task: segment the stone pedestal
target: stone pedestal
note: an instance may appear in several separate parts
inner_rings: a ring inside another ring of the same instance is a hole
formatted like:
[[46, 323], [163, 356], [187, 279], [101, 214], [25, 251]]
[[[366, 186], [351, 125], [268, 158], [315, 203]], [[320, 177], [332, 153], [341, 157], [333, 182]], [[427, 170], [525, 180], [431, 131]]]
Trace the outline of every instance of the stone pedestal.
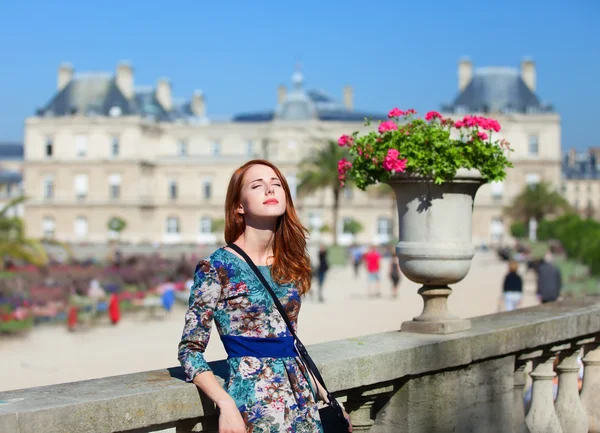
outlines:
[[561, 424], [563, 432], [574, 433], [588, 433], [589, 424], [587, 414], [581, 403], [578, 386], [578, 375], [579, 371], [578, 358], [581, 347], [576, 345], [568, 345], [568, 347], [562, 348], [558, 356], [560, 361], [556, 368], [558, 372], [559, 380], [559, 384], [557, 396], [555, 403], [555, 408], [557, 416]]
[[600, 433], [600, 405], [599, 401], [600, 397], [600, 337], [596, 337], [594, 342], [584, 346], [585, 355], [582, 360], [584, 365], [584, 374], [583, 385], [581, 393], [581, 398], [582, 404], [586, 411], [589, 422], [589, 433]]
[[400, 268], [405, 276], [412, 281], [424, 285], [419, 291], [424, 301], [424, 312], [412, 321], [403, 323], [401, 330], [411, 332], [445, 334], [470, 329], [470, 321], [457, 318], [448, 313], [447, 299], [452, 290], [447, 286], [460, 282], [467, 274], [474, 254], [474, 248], [471, 242], [472, 222], [472, 207], [477, 190], [484, 183], [483, 178], [477, 170], [459, 169], [452, 181], [436, 184], [430, 179], [408, 173], [401, 173], [394, 176], [388, 182], [395, 191], [399, 218], [399, 241], [396, 248]]

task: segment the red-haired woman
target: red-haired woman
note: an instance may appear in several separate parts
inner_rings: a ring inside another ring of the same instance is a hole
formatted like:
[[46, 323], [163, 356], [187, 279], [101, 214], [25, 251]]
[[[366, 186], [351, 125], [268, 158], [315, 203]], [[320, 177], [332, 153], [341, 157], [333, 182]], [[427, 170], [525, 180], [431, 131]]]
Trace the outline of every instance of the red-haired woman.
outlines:
[[[245, 260], [233, 248], [219, 248], [205, 260], [200, 261], [196, 269], [178, 355], [188, 381], [195, 383], [220, 409], [219, 433], [268, 432], [322, 432], [317, 405], [318, 395], [325, 400], [326, 394], [322, 386], [314, 381], [295, 351], [291, 334], [268, 292]], [[311, 277], [310, 261], [306, 251], [306, 229], [301, 225], [292, 202], [290, 191], [285, 178], [275, 166], [265, 160], [252, 160], [236, 170], [230, 179], [225, 204], [225, 241], [243, 250], [256, 265], [277, 296], [295, 329], [302, 297], [310, 289]], [[203, 356], [210, 334], [213, 318], [227, 352], [230, 371], [226, 391], [220, 386]]]

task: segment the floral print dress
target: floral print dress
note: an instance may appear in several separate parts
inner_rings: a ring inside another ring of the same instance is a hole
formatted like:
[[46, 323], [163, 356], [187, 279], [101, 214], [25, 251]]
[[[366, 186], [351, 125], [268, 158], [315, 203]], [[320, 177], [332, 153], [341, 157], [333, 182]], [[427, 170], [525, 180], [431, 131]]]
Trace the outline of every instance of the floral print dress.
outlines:
[[[178, 357], [189, 382], [197, 375], [210, 369], [203, 355], [209, 339], [214, 318], [219, 335], [268, 338], [287, 337], [291, 335], [284, 321], [277, 310], [270, 295], [247, 263], [240, 257], [224, 249], [218, 249], [206, 260], [201, 261], [196, 269], [181, 341], [179, 345]], [[322, 432], [315, 392], [309, 380], [308, 372], [298, 357], [280, 358], [259, 358], [244, 356], [228, 359], [229, 373], [226, 389], [235, 402], [246, 424], [248, 432], [256, 433], [305, 432]], [[274, 282], [268, 266], [258, 266], [283, 305], [296, 331], [301, 302], [297, 288], [293, 285], [279, 285]]]

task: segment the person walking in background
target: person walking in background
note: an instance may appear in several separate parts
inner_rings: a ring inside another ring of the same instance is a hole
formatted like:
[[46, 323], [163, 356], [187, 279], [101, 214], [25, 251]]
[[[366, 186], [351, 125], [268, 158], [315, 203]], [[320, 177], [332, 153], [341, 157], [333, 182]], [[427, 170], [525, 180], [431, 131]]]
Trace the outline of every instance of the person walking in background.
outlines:
[[358, 275], [360, 264], [363, 258], [363, 251], [361, 246], [355, 244], [355, 245], [351, 246], [349, 250], [354, 270], [355, 276], [359, 276]]
[[381, 256], [377, 249], [376, 245], [372, 245], [368, 251], [364, 254], [363, 259], [365, 263], [367, 269], [368, 277], [368, 288], [367, 292], [369, 297], [373, 296], [378, 297], [381, 295], [380, 290], [380, 266]]
[[503, 285], [503, 298], [505, 311], [511, 311], [517, 308], [522, 300], [523, 282], [517, 271], [518, 269], [518, 263], [514, 260], [509, 262], [509, 271], [505, 277]]
[[320, 303], [324, 302], [323, 293], [323, 286], [325, 277], [327, 272], [329, 268], [329, 264], [327, 256], [327, 251], [324, 246], [320, 246], [318, 257], [319, 262], [318, 265], [318, 299]]
[[550, 250], [548, 251], [543, 260], [538, 267], [537, 272], [538, 277], [537, 286], [537, 292], [538, 300], [542, 303], [552, 302], [555, 301], [559, 298], [562, 285], [562, 279], [560, 270], [553, 262], [553, 256]]
[[390, 271], [389, 276], [391, 280], [392, 284], [392, 297], [397, 299], [398, 293], [398, 285], [400, 281], [400, 271], [398, 261], [398, 259], [396, 255], [392, 253], [390, 264]]

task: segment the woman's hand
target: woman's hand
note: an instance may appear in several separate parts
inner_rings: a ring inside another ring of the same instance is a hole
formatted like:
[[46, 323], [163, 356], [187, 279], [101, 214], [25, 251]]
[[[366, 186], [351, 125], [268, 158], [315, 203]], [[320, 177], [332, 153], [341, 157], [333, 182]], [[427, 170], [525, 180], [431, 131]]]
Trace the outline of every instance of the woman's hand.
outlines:
[[353, 430], [353, 429], [350, 417], [348, 413], [343, 409], [343, 412], [344, 416], [348, 422], [349, 427], [348, 430], [350, 432], [354, 431]]
[[219, 406], [220, 410], [219, 423], [219, 433], [246, 433], [246, 427], [243, 419], [238, 409], [233, 401], [222, 406]]

